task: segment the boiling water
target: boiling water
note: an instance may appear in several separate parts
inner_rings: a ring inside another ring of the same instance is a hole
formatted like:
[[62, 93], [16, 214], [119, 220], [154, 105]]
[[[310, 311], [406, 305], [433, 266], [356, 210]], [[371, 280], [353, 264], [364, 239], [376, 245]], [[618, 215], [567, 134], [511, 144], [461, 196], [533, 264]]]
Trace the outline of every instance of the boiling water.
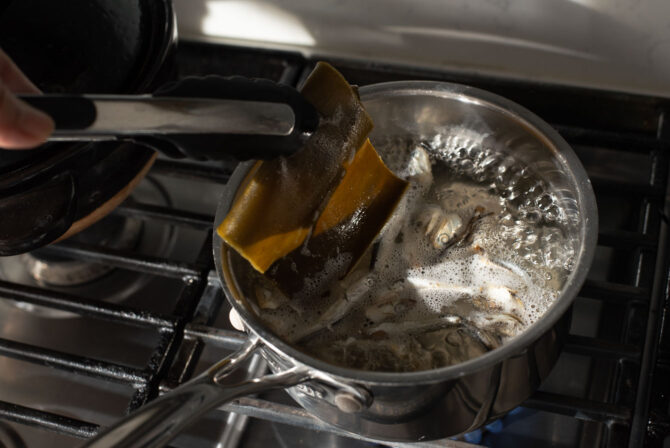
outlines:
[[424, 142], [391, 141], [376, 143], [388, 166], [400, 176], [410, 181], [410, 188], [375, 244], [352, 272], [342, 278], [350, 257], [346, 253], [325, 262], [323, 272], [304, 280], [303, 289], [288, 299], [264, 277], [251, 274], [242, 286], [256, 300], [255, 311], [278, 335], [311, 354], [332, 363], [365, 370], [406, 371], [430, 369], [465, 361], [501, 345], [538, 320], [554, 301], [573, 267], [577, 242], [574, 229], [580, 219], [566, 197], [504, 150], [465, 138], [463, 133], [455, 133], [456, 137], [440, 137]]

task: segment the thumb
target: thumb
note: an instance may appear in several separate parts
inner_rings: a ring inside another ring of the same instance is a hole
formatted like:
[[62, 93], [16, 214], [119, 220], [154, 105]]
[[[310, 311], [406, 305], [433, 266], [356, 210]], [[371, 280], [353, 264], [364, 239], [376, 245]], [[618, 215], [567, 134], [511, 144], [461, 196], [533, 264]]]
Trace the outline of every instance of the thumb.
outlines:
[[54, 122], [48, 115], [30, 106], [16, 97], [8, 88], [5, 84], [0, 83], [0, 147], [8, 149], [21, 149], [34, 147], [44, 142], [53, 131], [54, 127]]

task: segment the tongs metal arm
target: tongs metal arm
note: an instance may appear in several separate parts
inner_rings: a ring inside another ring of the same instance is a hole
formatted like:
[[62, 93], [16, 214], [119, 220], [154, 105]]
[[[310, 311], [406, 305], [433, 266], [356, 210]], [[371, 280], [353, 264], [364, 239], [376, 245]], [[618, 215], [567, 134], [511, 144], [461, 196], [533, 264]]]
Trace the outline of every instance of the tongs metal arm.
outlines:
[[55, 120], [56, 128], [51, 141], [67, 140], [86, 141], [113, 140], [129, 140], [150, 146], [172, 157], [189, 157], [197, 159], [254, 158], [269, 158], [296, 152], [318, 125], [319, 119], [313, 107], [294, 88], [269, 81], [237, 77], [227, 78], [210, 76], [202, 78], [189, 78], [163, 87], [152, 95], [22, 95], [23, 100], [49, 114]]
[[124, 136], [143, 135], [194, 134], [209, 133], [265, 135], [289, 135], [295, 127], [295, 115], [290, 105], [279, 103], [222, 99], [155, 97], [151, 95], [59, 95], [43, 95], [21, 96], [23, 100], [49, 114], [56, 121], [56, 128], [50, 140], [70, 140], [113, 139]]

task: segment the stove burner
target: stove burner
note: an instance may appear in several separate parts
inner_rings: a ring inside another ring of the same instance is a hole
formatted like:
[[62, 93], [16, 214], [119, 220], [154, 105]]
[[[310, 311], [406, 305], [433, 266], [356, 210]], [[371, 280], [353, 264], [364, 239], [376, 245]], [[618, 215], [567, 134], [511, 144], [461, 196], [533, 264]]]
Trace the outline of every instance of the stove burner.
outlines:
[[[38, 284], [46, 286], [74, 286], [96, 280], [114, 270], [112, 266], [51, 255], [40, 250], [19, 256], [28, 271]], [[108, 215], [107, 217], [82, 232], [77, 234], [67, 241], [91, 243], [110, 248], [131, 250], [137, 246], [142, 235], [142, 222], [133, 218], [115, 215]]]
[[[52, 290], [66, 292], [84, 297], [90, 297], [110, 302], [121, 302], [145, 285], [151, 277], [140, 273], [115, 268], [109, 265], [55, 255], [49, 250], [42, 249], [31, 253], [8, 257], [0, 257], [0, 279], [30, 286], [47, 287]], [[129, 250], [158, 257], [166, 257], [171, 251], [174, 245], [176, 234], [173, 228], [162, 224], [154, 220], [145, 221], [135, 218], [111, 214], [89, 228], [68, 239], [68, 241], [97, 245], [120, 250]], [[164, 206], [172, 206], [171, 201], [164, 187], [155, 179], [147, 177], [133, 192], [128, 201]], [[46, 308], [26, 303], [15, 303], [22, 309], [48, 317], [73, 317], [77, 315], [68, 312]]]

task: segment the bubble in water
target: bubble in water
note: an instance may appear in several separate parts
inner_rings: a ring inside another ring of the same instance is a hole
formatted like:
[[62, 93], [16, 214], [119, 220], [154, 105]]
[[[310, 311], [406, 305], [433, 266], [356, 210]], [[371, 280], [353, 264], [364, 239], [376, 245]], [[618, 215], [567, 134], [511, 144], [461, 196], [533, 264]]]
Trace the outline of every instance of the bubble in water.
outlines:
[[525, 211], [525, 216], [528, 222], [534, 224], [535, 224], [539, 223], [542, 217], [542, 215], [540, 211], [532, 207], [528, 207]]

